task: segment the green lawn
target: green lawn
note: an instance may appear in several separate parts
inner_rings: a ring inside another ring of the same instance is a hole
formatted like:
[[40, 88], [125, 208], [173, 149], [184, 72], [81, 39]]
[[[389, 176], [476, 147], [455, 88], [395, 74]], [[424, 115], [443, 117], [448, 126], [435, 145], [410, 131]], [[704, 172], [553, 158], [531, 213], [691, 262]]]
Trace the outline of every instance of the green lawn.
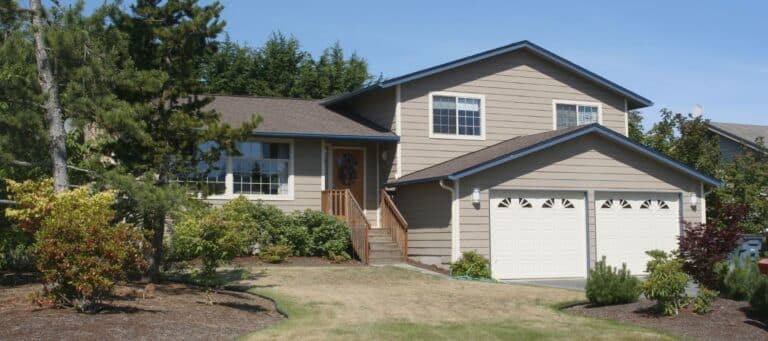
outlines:
[[392, 267], [269, 267], [253, 269], [257, 279], [251, 281], [252, 292], [273, 298], [289, 317], [284, 322], [244, 337], [248, 339], [338, 339], [350, 340], [379, 339], [403, 340], [452, 339], [462, 340], [473, 339], [606, 339], [670, 339], [670, 337], [653, 331], [623, 324], [574, 316], [559, 311], [552, 307], [561, 302], [585, 300], [582, 292], [517, 285], [452, 280]]

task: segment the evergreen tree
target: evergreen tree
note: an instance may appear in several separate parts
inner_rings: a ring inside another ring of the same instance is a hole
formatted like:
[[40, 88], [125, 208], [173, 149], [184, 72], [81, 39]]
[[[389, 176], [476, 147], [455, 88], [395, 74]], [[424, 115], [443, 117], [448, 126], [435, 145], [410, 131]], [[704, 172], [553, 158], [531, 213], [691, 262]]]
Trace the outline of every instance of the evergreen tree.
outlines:
[[641, 112], [633, 110], [628, 112], [628, 137], [635, 142], [642, 143], [645, 137], [644, 129], [642, 122], [643, 118]]
[[255, 49], [232, 42], [228, 39], [221, 43], [221, 47], [218, 52], [200, 61], [200, 66], [207, 93], [320, 99], [357, 89], [367, 84], [372, 78], [368, 71], [367, 62], [355, 54], [346, 59], [343, 50], [338, 42], [325, 50], [318, 60], [314, 60], [309, 52], [302, 50], [300, 43], [295, 37], [285, 35], [275, 31], [261, 48]]

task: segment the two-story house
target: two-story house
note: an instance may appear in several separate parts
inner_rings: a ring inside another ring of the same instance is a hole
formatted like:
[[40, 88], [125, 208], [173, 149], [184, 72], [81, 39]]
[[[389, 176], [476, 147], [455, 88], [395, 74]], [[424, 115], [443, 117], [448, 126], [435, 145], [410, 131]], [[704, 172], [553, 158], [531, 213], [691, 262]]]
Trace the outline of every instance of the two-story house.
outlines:
[[[705, 222], [704, 193], [721, 182], [627, 139], [627, 111], [652, 105], [651, 101], [526, 40], [394, 78], [323, 101], [252, 97], [218, 96], [210, 107], [221, 113], [224, 119], [235, 125], [255, 113], [264, 118], [251, 140], [238, 144], [243, 156], [220, 161], [221, 171], [212, 173], [207, 181], [221, 193], [207, 198], [214, 203], [241, 195], [286, 209], [325, 209], [351, 222], [356, 253], [365, 260], [387, 260], [395, 251], [422, 263], [444, 266], [460, 257], [462, 251], [474, 250], [490, 259], [494, 278], [585, 277], [590, 266], [601, 256], [618, 265], [625, 261], [634, 274], [644, 273], [647, 249], [675, 250], [683, 221]], [[394, 251], [380, 242], [395, 243]]]

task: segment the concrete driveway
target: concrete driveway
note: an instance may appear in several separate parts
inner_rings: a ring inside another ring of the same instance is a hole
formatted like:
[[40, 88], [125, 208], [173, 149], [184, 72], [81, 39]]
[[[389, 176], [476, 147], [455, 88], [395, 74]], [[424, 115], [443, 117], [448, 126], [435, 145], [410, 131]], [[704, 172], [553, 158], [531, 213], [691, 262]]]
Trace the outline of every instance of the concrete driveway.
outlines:
[[[523, 280], [505, 280], [504, 282], [508, 283], [528, 285], [563, 289], [585, 291], [586, 278], [561, 278], [559, 279], [545, 279]], [[690, 296], [695, 296], [698, 292], [698, 285], [692, 282], [691, 281], [686, 289], [686, 294]], [[639, 278], [642, 280], [645, 278], [641, 277]]]

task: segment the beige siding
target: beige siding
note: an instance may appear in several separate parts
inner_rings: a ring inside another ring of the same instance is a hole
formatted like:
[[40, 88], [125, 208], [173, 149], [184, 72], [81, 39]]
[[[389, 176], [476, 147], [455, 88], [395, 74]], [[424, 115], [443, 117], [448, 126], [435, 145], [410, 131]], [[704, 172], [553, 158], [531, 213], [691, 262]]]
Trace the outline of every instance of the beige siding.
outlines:
[[[553, 99], [602, 103], [602, 124], [611, 129], [626, 135], [624, 107], [624, 98], [573, 73], [524, 51], [517, 51], [410, 82], [402, 85], [401, 103], [402, 119], [402, 168], [404, 175], [474, 150], [511, 138], [551, 130], [553, 126]], [[486, 140], [481, 140], [429, 139], [429, 92], [444, 91], [484, 95], [486, 115]]]
[[365, 118], [379, 126], [394, 132], [395, 110], [395, 105], [396, 101], [395, 94], [395, 87], [377, 90], [359, 95], [334, 108], [336, 108], [343, 112], [356, 114]]
[[[461, 251], [474, 250], [489, 257], [489, 189], [512, 189], [565, 190], [583, 191], [588, 194], [588, 208], [590, 260], [595, 261], [595, 232], [594, 191], [610, 191], [681, 192], [683, 199], [683, 220], [694, 222], [700, 221], [702, 205], [696, 211], [690, 206], [690, 194], [695, 192], [701, 197], [700, 182], [647, 157], [627, 150], [604, 138], [595, 136], [585, 136], [569, 142], [462, 179], [460, 183], [461, 198], [460, 205], [461, 233]], [[471, 202], [471, 193], [474, 188], [481, 189], [481, 204], [475, 207]]]
[[446, 264], [450, 261], [451, 247], [451, 193], [443, 189], [436, 183], [426, 183], [407, 186], [398, 189], [395, 196], [395, 203], [408, 223], [409, 227], [408, 235], [409, 257], [428, 264]]

